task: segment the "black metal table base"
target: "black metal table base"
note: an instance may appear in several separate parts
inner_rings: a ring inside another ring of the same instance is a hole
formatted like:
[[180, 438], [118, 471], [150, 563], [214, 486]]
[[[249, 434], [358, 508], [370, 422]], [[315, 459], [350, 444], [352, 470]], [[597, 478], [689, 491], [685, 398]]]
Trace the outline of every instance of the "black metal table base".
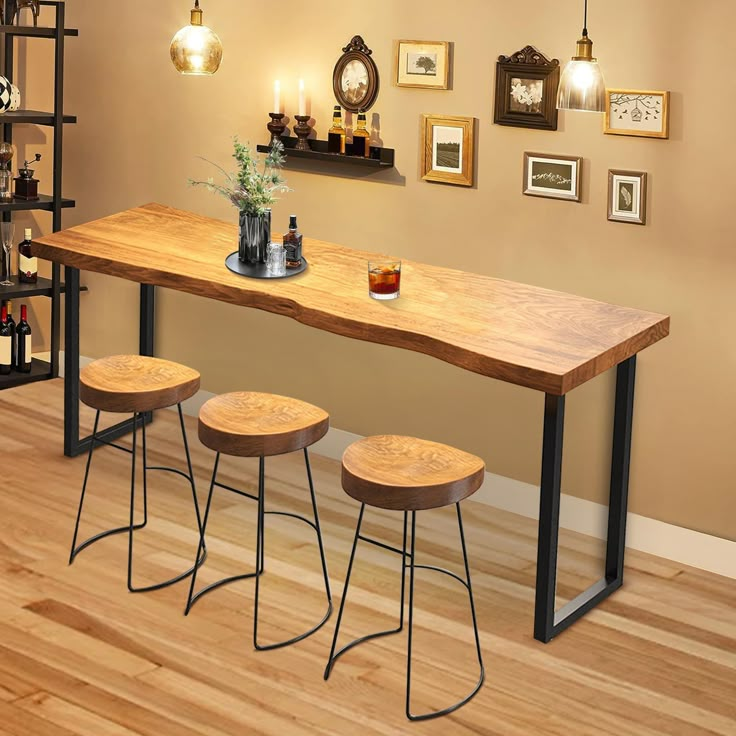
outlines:
[[[258, 495], [254, 495], [238, 489], [217, 482], [220, 453], [216, 455], [207, 502], [204, 515], [200, 545], [195, 559], [199, 559], [201, 551], [205, 548], [205, 536], [214, 490], [217, 487], [240, 495], [258, 502], [257, 523], [256, 558], [254, 571], [221, 579], [209, 585], [195, 593], [196, 571], [192, 575], [189, 592], [184, 614], [188, 615], [195, 602], [203, 596], [218, 588], [239, 580], [255, 578], [254, 616], [253, 629], [253, 645], [256, 650], [262, 651], [284, 647], [302, 640], [319, 630], [328, 621], [333, 609], [332, 598], [325, 554], [308, 451], [306, 447], [303, 450], [313, 512], [314, 521], [297, 514], [286, 512], [265, 510], [265, 457], [259, 457], [259, 472]], [[258, 642], [259, 603], [260, 581], [265, 565], [265, 515], [276, 515], [288, 517], [304, 522], [313, 528], [317, 537], [327, 602], [327, 611], [319, 622], [304, 633], [283, 641], [264, 645]]]
[[[128, 547], [127, 582], [128, 590], [133, 593], [148, 592], [170, 586], [190, 576], [204, 563], [207, 554], [206, 547], [201, 546], [202, 532], [202, 524], [181, 405], [178, 403], [179, 420], [187, 463], [187, 473], [174, 468], [147, 465], [146, 423], [142, 414], [135, 413], [132, 420], [133, 436], [131, 449], [116, 444], [101, 437], [102, 433], [98, 432], [101, 411], [96, 412], [93, 432], [90, 438], [87, 460], [69, 560], [70, 566], [81, 551], [98, 541], [109, 536], [127, 532], [129, 536]], [[191, 488], [200, 540], [200, 545], [194, 565], [184, 572], [163, 582], [137, 588], [133, 584], [133, 552], [134, 532], [144, 528], [148, 521], [147, 473], [152, 470], [170, 472], [184, 477], [189, 483]], [[131, 487], [129, 524], [101, 532], [77, 545], [77, 539], [90, 471], [93, 453], [98, 444], [107, 446], [131, 454]], [[135, 524], [135, 493], [137, 442], [137, 430], [140, 425], [142, 432], [143, 475], [143, 520]]]
[[[470, 701], [479, 691], [485, 679], [485, 674], [481, 649], [462, 519], [459, 502], [456, 507], [466, 578], [464, 579], [451, 571], [434, 566], [415, 563], [416, 511], [404, 512], [404, 521], [402, 550], [364, 536], [360, 533], [366, 504], [361, 505], [336, 626], [329, 657], [324, 674], [325, 681], [329, 678], [336, 660], [352, 648], [368, 640], [403, 632], [405, 600], [405, 581], [408, 560], [410, 582], [409, 587], [409, 609], [405, 711], [408, 719], [412, 721], [428, 720], [452, 713]], [[479, 678], [475, 686], [468, 695], [459, 701], [445, 708], [418, 715], [411, 712], [411, 684], [415, 569], [427, 569], [447, 575], [461, 583], [468, 592], [477, 655], [480, 671]], [[402, 568], [399, 624], [397, 628], [372, 633], [351, 641], [336, 652], [337, 642], [357, 547], [359, 541], [363, 541], [396, 553], [402, 555]], [[409, 513], [411, 513], [411, 550], [407, 553], [407, 526]]]

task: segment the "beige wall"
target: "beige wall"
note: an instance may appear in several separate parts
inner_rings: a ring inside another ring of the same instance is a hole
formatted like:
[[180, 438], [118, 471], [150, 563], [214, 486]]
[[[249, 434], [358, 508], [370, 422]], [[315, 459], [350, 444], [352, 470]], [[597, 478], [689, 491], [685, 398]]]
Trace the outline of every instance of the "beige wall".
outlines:
[[[283, 230], [292, 211], [307, 235], [671, 314], [672, 336], [639, 357], [630, 505], [633, 512], [736, 540], [736, 392], [735, 290], [736, 250], [731, 180], [736, 162], [730, 129], [736, 116], [727, 44], [713, 44], [713, 30], [736, 26], [736, 5], [728, 0], [627, 0], [591, 3], [590, 32], [610, 87], [672, 90], [670, 141], [603, 136], [600, 115], [562, 112], [558, 132], [529, 131], [492, 125], [494, 59], [531, 43], [551, 57], [569, 58], [581, 25], [581, 2], [532, 0], [522, 5], [499, 0], [469, 0], [454, 7], [435, 0], [378, 0], [367, 5], [324, 0], [312, 5], [286, 0], [277, 5], [236, 0], [204, 0], [205, 20], [221, 34], [226, 54], [220, 72], [210, 79], [178, 77], [168, 59], [169, 38], [187, 20], [187, 0], [68, 1], [69, 15], [81, 36], [68, 42], [67, 108], [80, 116], [66, 138], [66, 188], [80, 206], [66, 217], [67, 226], [152, 200], [235, 221], [236, 214], [225, 202], [186, 186], [187, 177], [208, 174], [197, 154], [226, 163], [233, 133], [254, 143], [264, 141], [273, 79], [281, 79], [289, 113], [294, 111], [298, 77], [306, 80], [318, 133], [324, 137], [332, 104], [331, 71], [342, 45], [359, 32], [373, 49], [383, 83], [377, 105], [385, 145], [396, 148], [396, 170], [359, 178], [301, 168], [287, 173], [293, 192], [274, 208], [276, 229]], [[320, 333], [283, 318], [162, 291], [157, 316], [157, 353], [201, 369], [204, 388], [216, 392], [242, 388], [287, 392], [322, 405], [332, 413], [333, 426], [363, 434], [382, 432], [414, 433], [482, 454], [493, 472], [538, 484], [543, 395], [482, 378], [423, 356]], [[612, 382], [608, 375], [570, 394], [564, 487], [567, 493], [600, 501], [605, 500]], [[478, 118], [477, 187], [470, 189], [428, 184], [419, 180], [419, 116], [423, 112], [470, 115]], [[136, 348], [136, 286], [89, 274], [90, 293], [83, 296], [82, 353], [94, 356]], [[391, 85], [393, 41], [400, 38], [441, 39], [455, 43], [454, 89], [448, 92], [400, 89]], [[521, 196], [522, 153], [527, 150], [584, 156], [582, 204]], [[650, 219], [646, 228], [606, 222], [607, 168], [643, 169], [650, 177]]]

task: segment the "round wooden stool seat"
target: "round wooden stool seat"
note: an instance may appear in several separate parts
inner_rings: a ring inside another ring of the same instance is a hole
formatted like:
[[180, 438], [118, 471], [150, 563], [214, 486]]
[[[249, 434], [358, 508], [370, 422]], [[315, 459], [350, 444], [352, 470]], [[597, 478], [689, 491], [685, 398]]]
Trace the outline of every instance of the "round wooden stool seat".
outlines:
[[177, 363], [152, 357], [133, 355], [118, 355], [95, 360], [80, 371], [80, 398], [86, 404], [99, 411], [133, 413], [150, 411], [174, 405], [193, 396], [200, 388], [200, 375], [197, 371]]
[[342, 457], [342, 486], [349, 496], [368, 505], [393, 510], [412, 511], [442, 507], [456, 503], [473, 494], [483, 484], [485, 465], [482, 459], [444, 444], [403, 436], [384, 435], [365, 438], [350, 445]]
[[205, 403], [199, 413], [199, 438], [203, 444], [213, 450], [229, 455], [248, 457], [270, 456], [287, 453], [308, 447], [323, 437], [329, 428], [329, 415], [324, 410], [303, 401], [274, 394], [251, 392], [234, 392], [214, 397]]

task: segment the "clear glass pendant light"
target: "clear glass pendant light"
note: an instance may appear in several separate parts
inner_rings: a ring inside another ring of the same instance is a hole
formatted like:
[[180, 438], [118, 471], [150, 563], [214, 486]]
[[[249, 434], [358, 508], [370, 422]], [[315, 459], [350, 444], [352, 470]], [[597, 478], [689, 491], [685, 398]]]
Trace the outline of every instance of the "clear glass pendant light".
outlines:
[[199, 0], [195, 0], [195, 6], [191, 11], [191, 20], [189, 25], [181, 29], [174, 37], [171, 43], [170, 49], [171, 59], [178, 72], [187, 75], [210, 75], [215, 73], [220, 66], [223, 51], [221, 42], [216, 33], [203, 24], [203, 12], [199, 6]]
[[587, 0], [585, 0], [584, 15], [584, 24], [582, 36], [577, 42], [576, 54], [563, 70], [558, 90], [557, 109], [563, 109], [597, 112], [603, 112], [605, 108], [605, 82], [596, 58], [592, 54], [592, 41], [588, 38], [587, 25]]

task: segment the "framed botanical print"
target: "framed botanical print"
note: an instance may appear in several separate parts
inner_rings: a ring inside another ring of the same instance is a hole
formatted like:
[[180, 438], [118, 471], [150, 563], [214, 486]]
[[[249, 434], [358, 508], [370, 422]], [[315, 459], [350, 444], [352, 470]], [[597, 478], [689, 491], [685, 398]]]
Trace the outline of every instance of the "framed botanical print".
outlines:
[[422, 180], [468, 186], [474, 185], [474, 137], [475, 119], [471, 117], [426, 114], [422, 116], [421, 170]]
[[494, 123], [501, 125], [548, 130], [557, 130], [557, 114], [556, 99], [560, 73], [559, 61], [555, 59], [550, 60], [532, 46], [528, 46], [509, 56], [499, 56], [496, 66], [496, 75]]
[[604, 122], [604, 133], [609, 134], [663, 138], [669, 138], [669, 91], [642, 91], [615, 89], [607, 89]]
[[354, 36], [348, 45], [342, 49], [344, 54], [338, 59], [333, 71], [333, 88], [335, 96], [340, 105], [347, 110], [354, 113], [367, 111], [375, 103], [379, 89], [379, 77], [376, 65], [372, 58], [372, 52], [360, 36]]
[[608, 170], [608, 220], [644, 225], [646, 220], [647, 173], [643, 172], [638, 172], [619, 170]]
[[450, 46], [448, 42], [400, 40], [396, 44], [395, 65], [395, 84], [400, 87], [408, 87], [447, 90], [448, 86], [450, 61], [449, 56]]
[[580, 201], [582, 157], [540, 154], [524, 152], [523, 194], [527, 195]]

